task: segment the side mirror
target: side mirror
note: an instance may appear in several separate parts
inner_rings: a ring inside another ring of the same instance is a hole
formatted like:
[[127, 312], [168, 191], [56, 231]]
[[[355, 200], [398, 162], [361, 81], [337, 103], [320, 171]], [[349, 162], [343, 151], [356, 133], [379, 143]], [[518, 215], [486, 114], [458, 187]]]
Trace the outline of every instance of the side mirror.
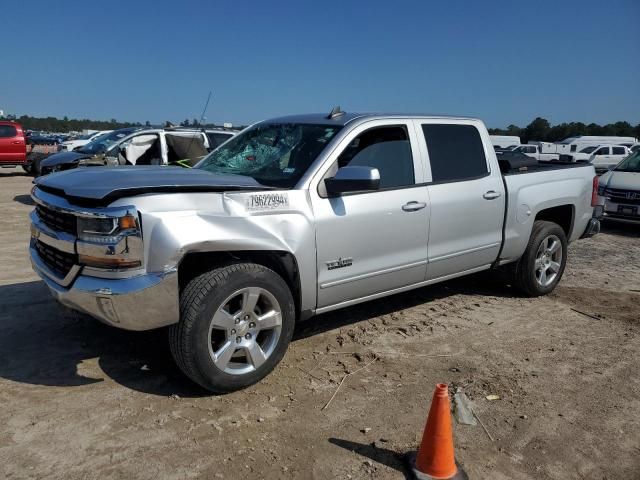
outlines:
[[362, 191], [373, 191], [379, 189], [380, 179], [380, 175], [377, 168], [362, 166], [347, 166], [339, 169], [335, 176], [324, 180], [327, 193], [331, 196], [337, 196], [343, 193]]

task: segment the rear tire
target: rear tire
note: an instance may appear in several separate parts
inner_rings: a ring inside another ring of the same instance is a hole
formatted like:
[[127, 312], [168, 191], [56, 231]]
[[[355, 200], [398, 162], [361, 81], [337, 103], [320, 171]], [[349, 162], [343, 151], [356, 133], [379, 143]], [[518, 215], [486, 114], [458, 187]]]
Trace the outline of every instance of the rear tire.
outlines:
[[184, 289], [180, 298], [180, 322], [170, 327], [169, 337], [172, 354], [180, 369], [192, 380], [206, 389], [218, 393], [225, 393], [241, 389], [256, 383], [269, 374], [282, 359], [290, 342], [295, 324], [295, 305], [290, 289], [284, 280], [273, 271], [261, 265], [249, 263], [236, 263], [207, 272], [190, 281]]
[[553, 291], [560, 280], [565, 269], [567, 257], [567, 241], [565, 231], [557, 224], [552, 222], [539, 220], [534, 222], [529, 242], [523, 255], [517, 263], [515, 270], [515, 287], [526, 295], [532, 297], [545, 295]]

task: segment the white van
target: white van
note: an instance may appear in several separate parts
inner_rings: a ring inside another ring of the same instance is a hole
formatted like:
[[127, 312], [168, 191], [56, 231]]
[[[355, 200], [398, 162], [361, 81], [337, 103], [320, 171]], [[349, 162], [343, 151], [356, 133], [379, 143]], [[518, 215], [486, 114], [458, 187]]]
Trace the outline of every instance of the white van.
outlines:
[[494, 148], [505, 148], [520, 145], [521, 143], [520, 137], [516, 136], [498, 135], [490, 135], [489, 137]]

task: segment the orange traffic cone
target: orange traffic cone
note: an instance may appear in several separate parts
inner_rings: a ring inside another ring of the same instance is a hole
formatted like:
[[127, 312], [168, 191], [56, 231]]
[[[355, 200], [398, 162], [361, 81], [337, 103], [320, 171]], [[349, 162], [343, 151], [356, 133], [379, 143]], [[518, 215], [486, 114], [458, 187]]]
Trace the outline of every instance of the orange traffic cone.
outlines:
[[411, 467], [416, 478], [420, 480], [466, 478], [464, 472], [457, 467], [455, 463], [448, 388], [447, 384], [437, 384], [433, 396], [432, 401], [422, 439], [417, 455], [411, 459]]

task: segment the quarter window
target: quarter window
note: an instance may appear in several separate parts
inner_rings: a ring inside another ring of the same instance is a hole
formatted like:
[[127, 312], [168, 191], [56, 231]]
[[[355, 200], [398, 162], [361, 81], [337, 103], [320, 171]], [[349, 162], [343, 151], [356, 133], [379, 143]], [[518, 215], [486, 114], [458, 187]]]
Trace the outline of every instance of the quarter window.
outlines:
[[473, 125], [443, 124], [423, 124], [422, 128], [428, 150], [433, 182], [451, 182], [483, 177], [489, 172], [482, 142], [479, 132]]
[[15, 127], [10, 125], [0, 125], [0, 138], [9, 138], [14, 137], [17, 135], [17, 131]]
[[415, 182], [414, 167], [410, 144], [406, 128], [402, 126], [390, 126], [370, 129], [357, 136], [342, 153], [338, 159], [338, 167], [353, 166], [365, 166], [377, 168], [380, 174], [380, 188], [392, 188], [413, 185]]

